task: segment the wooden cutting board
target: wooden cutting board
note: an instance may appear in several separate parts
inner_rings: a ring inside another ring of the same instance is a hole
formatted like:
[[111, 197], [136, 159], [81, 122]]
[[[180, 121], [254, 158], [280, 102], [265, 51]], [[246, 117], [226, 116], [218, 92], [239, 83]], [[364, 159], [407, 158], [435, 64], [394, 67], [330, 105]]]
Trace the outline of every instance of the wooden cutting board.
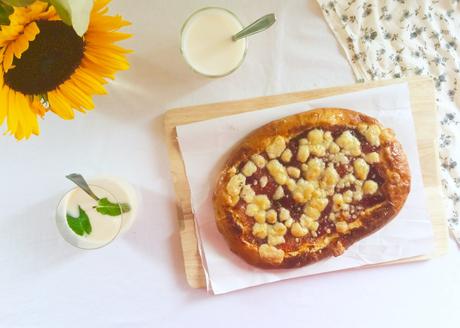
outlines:
[[259, 110], [309, 100], [343, 94], [386, 85], [408, 82], [410, 93], [410, 98], [417, 134], [417, 142], [423, 177], [429, 212], [432, 220], [435, 239], [435, 251], [431, 254], [369, 266], [379, 266], [394, 263], [404, 263], [429, 259], [446, 253], [448, 246], [448, 237], [447, 222], [445, 216], [439, 173], [439, 160], [437, 147], [438, 123], [433, 80], [425, 78], [404, 80], [390, 80], [292, 93], [225, 102], [173, 109], [166, 112], [164, 121], [171, 171], [178, 204], [180, 236], [187, 280], [190, 286], [194, 288], [202, 288], [206, 286], [205, 277], [199, 252], [195, 232], [194, 216], [191, 208], [189, 184], [186, 177], [184, 163], [179, 149], [176, 132], [176, 126], [180, 125], [234, 114]]

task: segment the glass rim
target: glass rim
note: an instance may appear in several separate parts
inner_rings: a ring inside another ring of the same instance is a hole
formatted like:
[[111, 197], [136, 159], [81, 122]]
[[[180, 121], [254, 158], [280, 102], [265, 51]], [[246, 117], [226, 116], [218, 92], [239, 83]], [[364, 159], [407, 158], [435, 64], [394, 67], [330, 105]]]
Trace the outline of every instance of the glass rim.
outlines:
[[[75, 186], [74, 188], [67, 190], [62, 196], [56, 208], [55, 213], [55, 222], [60, 235], [66, 242], [76, 248], [83, 250], [96, 250], [104, 247], [112, 243], [120, 234], [122, 229], [123, 223], [123, 213], [119, 214], [120, 219], [120, 223], [117, 229], [117, 231], [113, 238], [108, 241], [100, 246], [87, 248], [88, 247], [81, 247], [73, 243], [67, 239], [61, 231], [60, 227], [58, 223], [59, 213], [59, 209], [66, 196], [72, 192], [80, 188]], [[107, 189], [96, 184], [89, 183], [87, 184], [91, 187], [96, 187], [101, 189], [108, 193], [117, 203], [118, 199], [109, 191]], [[65, 221], [65, 225], [68, 226], [66, 222]], [[70, 227], [68, 231], [71, 231]]]
[[236, 14], [230, 10], [222, 7], [214, 6], [207, 6], [194, 11], [190, 14], [183, 24], [180, 33], [180, 51], [182, 56], [189, 67], [196, 73], [202, 76], [210, 78], [217, 78], [227, 76], [235, 71], [241, 66], [245, 59], [247, 53], [248, 47], [248, 43], [246, 38], [244, 39], [245, 45], [244, 52], [240, 61], [237, 66], [225, 73], [216, 75], [207, 74], [199, 71], [193, 67], [191, 63], [188, 60], [184, 53], [183, 46], [183, 40], [184, 32], [185, 28], [192, 18], [197, 14], [203, 11], [214, 9], [221, 10], [226, 12], [232, 15], [240, 24], [243, 29], [244, 25]]

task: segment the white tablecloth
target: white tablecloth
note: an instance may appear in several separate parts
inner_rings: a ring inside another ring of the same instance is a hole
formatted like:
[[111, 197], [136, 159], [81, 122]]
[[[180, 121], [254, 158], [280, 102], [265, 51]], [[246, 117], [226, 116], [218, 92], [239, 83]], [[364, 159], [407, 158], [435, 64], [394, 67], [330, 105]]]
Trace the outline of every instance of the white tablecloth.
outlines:
[[[176, 220], [175, 200], [170, 179], [162, 127], [162, 114], [167, 108], [353, 83], [353, 75], [344, 56], [324, 21], [318, 6], [314, 0], [214, 1], [210, 4], [225, 6], [239, 14], [246, 23], [268, 12], [276, 12], [278, 19], [277, 25], [265, 33], [251, 38], [246, 62], [238, 71], [226, 78], [209, 80], [194, 75], [183, 62], [178, 51], [179, 29], [189, 12], [211, 3], [207, 1], [118, 0], [112, 3], [112, 12], [119, 12], [134, 23], [129, 29], [135, 36], [124, 44], [136, 51], [130, 56], [131, 70], [118, 75], [116, 81], [109, 86], [109, 96], [96, 98], [96, 110], [67, 123], [49, 115], [42, 125], [42, 136], [20, 144], [8, 136], [0, 138], [0, 327], [179, 327], [204, 325], [218, 327], [252, 324], [267, 327], [293, 326], [394, 327], [457, 327], [453, 320], [460, 303], [460, 256], [454, 245], [447, 256], [426, 262], [336, 273], [292, 280], [215, 297], [203, 291], [189, 288], [185, 281]], [[108, 246], [97, 251], [81, 251], [66, 244], [58, 234], [53, 218], [53, 212], [62, 193], [71, 187], [63, 175], [75, 171], [90, 176], [110, 174], [123, 177], [135, 185], [142, 194], [143, 202], [138, 219], [130, 231]]]

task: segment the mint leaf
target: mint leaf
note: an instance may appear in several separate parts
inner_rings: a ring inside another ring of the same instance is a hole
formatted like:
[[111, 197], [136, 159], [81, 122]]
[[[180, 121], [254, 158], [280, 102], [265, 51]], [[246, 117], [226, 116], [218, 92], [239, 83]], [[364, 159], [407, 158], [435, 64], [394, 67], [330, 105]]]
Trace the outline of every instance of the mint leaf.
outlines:
[[118, 216], [122, 214], [130, 211], [130, 207], [129, 204], [125, 203], [114, 203], [110, 202], [107, 198], [103, 198], [98, 201], [98, 205], [96, 206], [95, 207], [97, 212], [98, 212], [104, 215], [114, 216]]
[[77, 235], [82, 236], [86, 233], [87, 234], [91, 234], [92, 230], [91, 224], [88, 216], [86, 212], [79, 206], [79, 212], [78, 217], [73, 217], [69, 214], [68, 213], [66, 214], [67, 222], [69, 226]]

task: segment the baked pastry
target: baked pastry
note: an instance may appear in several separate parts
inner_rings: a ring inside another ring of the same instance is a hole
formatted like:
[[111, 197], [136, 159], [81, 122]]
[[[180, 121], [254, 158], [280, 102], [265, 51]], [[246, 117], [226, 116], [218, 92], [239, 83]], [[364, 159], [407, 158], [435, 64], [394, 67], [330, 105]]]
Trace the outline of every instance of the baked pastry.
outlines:
[[249, 263], [262, 268], [288, 268], [304, 266], [328, 257], [341, 255], [350, 245], [383, 227], [400, 211], [410, 190], [410, 174], [407, 159], [401, 145], [396, 139], [392, 130], [383, 127], [376, 119], [355, 111], [335, 108], [320, 108], [274, 121], [254, 131], [241, 142], [231, 154], [218, 180], [214, 195], [214, 203], [217, 226], [233, 251]]

